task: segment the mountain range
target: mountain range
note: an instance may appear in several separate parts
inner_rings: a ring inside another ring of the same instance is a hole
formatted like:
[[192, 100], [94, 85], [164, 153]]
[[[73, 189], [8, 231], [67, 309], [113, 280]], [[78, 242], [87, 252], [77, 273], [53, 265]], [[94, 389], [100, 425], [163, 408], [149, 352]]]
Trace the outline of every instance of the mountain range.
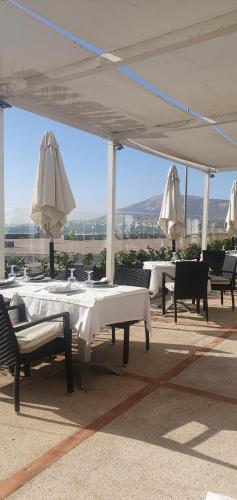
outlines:
[[[118, 210], [119, 212], [134, 215], [144, 214], [148, 213], [158, 217], [159, 215], [162, 203], [163, 195], [158, 195], [149, 198], [145, 200], [128, 206]], [[209, 221], [224, 221], [228, 210], [229, 200], [221, 199], [209, 199]], [[199, 196], [189, 195], [187, 197], [187, 217], [194, 219], [202, 219], [203, 203], [203, 198]]]

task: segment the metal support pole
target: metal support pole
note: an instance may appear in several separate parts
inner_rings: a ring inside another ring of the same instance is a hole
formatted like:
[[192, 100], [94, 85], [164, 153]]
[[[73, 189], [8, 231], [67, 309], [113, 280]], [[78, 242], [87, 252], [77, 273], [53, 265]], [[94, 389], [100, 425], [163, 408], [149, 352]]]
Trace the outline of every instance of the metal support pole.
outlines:
[[205, 173], [204, 174], [204, 187], [203, 208], [203, 217], [202, 238], [202, 250], [206, 250], [207, 248], [207, 243], [208, 223], [208, 216], [209, 196], [210, 175], [211, 174]]
[[54, 241], [52, 238], [49, 243], [49, 256], [50, 272], [50, 276], [53, 280], [55, 274], [54, 257], [55, 257], [54, 248]]
[[0, 102], [0, 278], [5, 278], [5, 216], [4, 195], [4, 110]]
[[111, 280], [113, 280], [114, 270], [114, 264], [115, 242], [115, 218], [116, 178], [116, 152], [117, 146], [112, 142], [108, 140], [108, 162], [107, 185], [108, 192], [107, 207], [107, 243], [106, 266], [106, 277]]
[[185, 166], [185, 184], [184, 201], [184, 217], [185, 229], [184, 236], [188, 235], [187, 234], [187, 201], [188, 183], [188, 166]]

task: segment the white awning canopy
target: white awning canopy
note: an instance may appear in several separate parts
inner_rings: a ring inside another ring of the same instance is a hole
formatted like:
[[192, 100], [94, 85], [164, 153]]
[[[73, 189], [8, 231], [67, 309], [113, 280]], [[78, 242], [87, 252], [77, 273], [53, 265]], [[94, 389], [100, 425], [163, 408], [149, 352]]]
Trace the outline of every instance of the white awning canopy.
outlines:
[[206, 171], [217, 170], [224, 171], [237, 169], [237, 0], [156, 0], [119, 0], [49, 0], [4, 0], [0, 5], [0, 99], [18, 107], [84, 130], [105, 138]]

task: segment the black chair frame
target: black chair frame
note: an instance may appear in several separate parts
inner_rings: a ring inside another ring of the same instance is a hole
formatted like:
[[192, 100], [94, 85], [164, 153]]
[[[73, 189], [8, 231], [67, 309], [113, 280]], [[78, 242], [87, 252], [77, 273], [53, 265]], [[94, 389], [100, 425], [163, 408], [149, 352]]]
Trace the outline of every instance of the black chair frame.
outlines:
[[[13, 327], [7, 310], [19, 309], [23, 315], [23, 305], [6, 307], [2, 294], [0, 296], [0, 364], [7, 366], [14, 377], [14, 409], [18, 415], [20, 411], [20, 370], [23, 365], [26, 377], [30, 375], [30, 365], [32, 361], [38, 361], [45, 357], [58, 354], [65, 353], [65, 363], [67, 390], [68, 394], [74, 392], [74, 385], [72, 359], [71, 343], [72, 339], [72, 332], [70, 326], [70, 320], [68, 312], [51, 315], [33, 322], [28, 322], [23, 325]], [[15, 333], [45, 322], [55, 320], [61, 318], [63, 321], [63, 327], [64, 333], [63, 337], [58, 337], [29, 353], [21, 353]]]
[[[236, 271], [237, 261], [236, 257], [232, 256], [226, 255], [225, 260], [223, 264], [221, 275], [223, 277], [230, 281], [228, 283], [224, 283], [222, 284], [220, 279], [220, 282], [215, 284], [211, 282], [211, 289], [214, 291], [220, 291], [221, 295], [221, 304], [223, 307], [224, 301], [224, 293], [228, 291], [230, 291], [231, 295], [232, 305], [232, 310], [235, 310], [235, 299], [234, 295], [235, 285], [235, 277]], [[227, 261], [228, 264], [228, 259], [232, 265], [232, 270], [225, 269], [225, 262]]]
[[[123, 266], [116, 266], [115, 271], [114, 279], [114, 283], [119, 285], [134, 286], [145, 288], [149, 288], [150, 282], [151, 272], [152, 271], [138, 268], [130, 268]], [[138, 320], [134, 320], [126, 322], [121, 322], [110, 325], [108, 325], [112, 327], [112, 344], [116, 343], [115, 342], [115, 336], [116, 328], [122, 329], [124, 331], [123, 354], [123, 364], [128, 364], [129, 356], [129, 346], [130, 326], [131, 326], [139, 322]], [[149, 331], [147, 328], [147, 324], [148, 323], [144, 322], [145, 326], [145, 339], [146, 351], [149, 351], [150, 348]]]
[[[190, 299], [194, 302], [196, 298], [197, 302], [197, 312], [200, 313], [200, 300], [203, 299], [203, 303], [206, 316], [206, 320], [208, 323], [208, 300], [207, 293], [208, 271], [208, 263], [200, 262], [178, 262], [176, 265], [176, 273], [175, 277], [165, 272], [162, 273], [162, 314], [165, 315], [166, 313], [165, 301], [166, 297], [166, 279], [174, 283], [173, 300], [175, 324], [177, 321], [177, 304], [179, 299]], [[193, 269], [198, 277], [199, 282], [195, 283], [191, 278]], [[182, 270], [183, 272], [183, 278], [182, 275]]]

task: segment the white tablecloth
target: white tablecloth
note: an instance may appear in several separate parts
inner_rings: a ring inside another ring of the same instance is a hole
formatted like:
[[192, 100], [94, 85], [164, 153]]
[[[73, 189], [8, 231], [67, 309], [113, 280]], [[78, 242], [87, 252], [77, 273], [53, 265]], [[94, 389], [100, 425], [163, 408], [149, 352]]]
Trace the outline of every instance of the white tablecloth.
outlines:
[[[85, 289], [81, 288], [81, 293], [71, 295], [63, 294], [58, 294], [49, 292], [45, 283], [40, 284], [33, 283], [9, 288], [1, 288], [0, 292], [6, 297], [11, 298], [13, 303], [24, 301], [29, 319], [31, 321], [53, 314], [68, 311], [70, 315], [70, 319], [71, 327], [78, 331], [80, 337], [89, 343], [93, 340], [94, 335], [103, 327], [109, 324], [134, 320], [143, 320], [147, 322], [147, 328], [151, 330], [149, 291], [144, 288], [121, 286], [112, 288], [96, 289]], [[57, 281], [57, 286], [61, 283]]]
[[176, 270], [175, 264], [174, 264], [169, 261], [145, 261], [143, 264], [143, 268], [146, 269], [150, 269], [151, 271], [150, 290], [152, 293], [152, 297], [154, 297], [158, 294], [161, 289], [162, 285], [162, 273], [165, 272], [169, 273], [170, 275], [175, 276], [175, 268]]
[[231, 251], [226, 252], [227, 254], [228, 255], [233, 256], [237, 258], [237, 251], [233, 250]]

